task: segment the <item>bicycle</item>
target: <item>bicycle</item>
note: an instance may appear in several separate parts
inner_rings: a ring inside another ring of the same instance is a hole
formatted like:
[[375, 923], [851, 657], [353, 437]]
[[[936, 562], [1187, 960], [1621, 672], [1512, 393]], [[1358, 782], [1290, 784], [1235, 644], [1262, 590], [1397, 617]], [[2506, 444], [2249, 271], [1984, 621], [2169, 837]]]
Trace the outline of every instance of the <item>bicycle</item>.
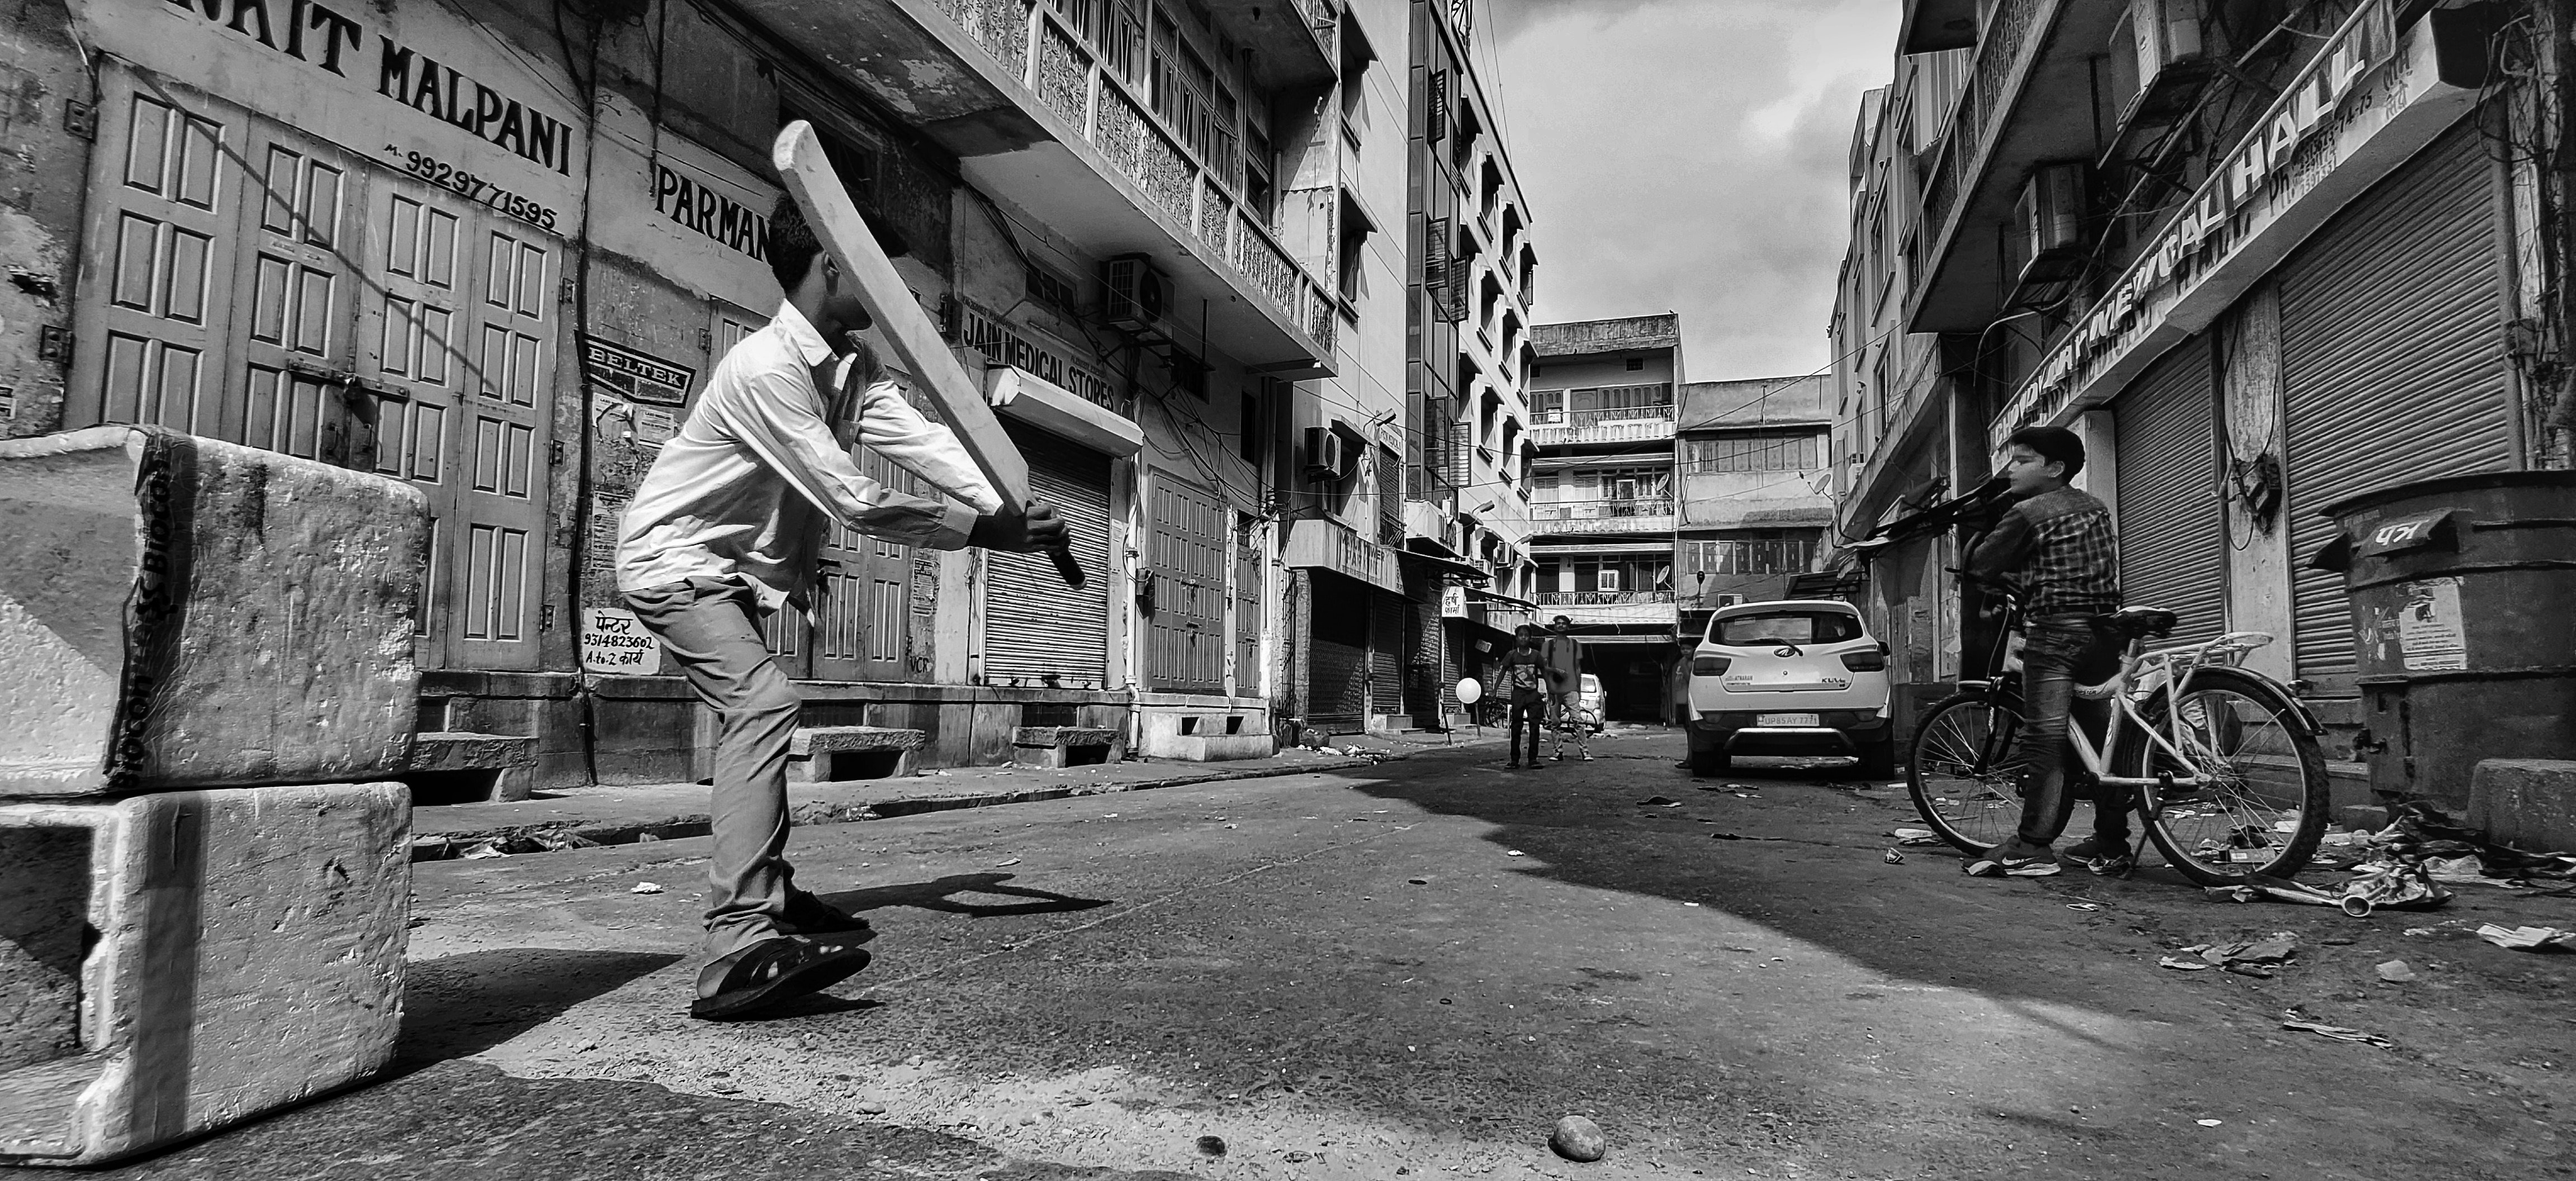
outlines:
[[[2253, 875], [2288, 877], [2305, 867], [2321, 840], [2330, 813], [2327, 773], [2316, 721], [2280, 682], [2240, 665], [2244, 655], [2274, 642], [2267, 632], [2231, 632], [2201, 643], [2149, 649], [2147, 640], [2169, 636], [2178, 619], [2174, 612], [2134, 607], [2091, 619], [2096, 630], [2125, 640], [2119, 671], [2101, 684], [2077, 686], [2078, 699], [2109, 700], [2113, 709], [2098, 745], [2084, 724], [2069, 724], [2069, 791], [2087, 784], [2132, 788], [2147, 837], [2178, 872], [2201, 886], [2233, 885]], [[1976, 857], [2014, 832], [2022, 809], [2021, 684], [2007, 645], [2023, 628], [2023, 599], [2013, 587], [1999, 586], [2009, 607], [1991, 679], [1969, 680], [1925, 715], [1914, 736], [1907, 775], [1910, 794], [1925, 822], [1948, 843]]]

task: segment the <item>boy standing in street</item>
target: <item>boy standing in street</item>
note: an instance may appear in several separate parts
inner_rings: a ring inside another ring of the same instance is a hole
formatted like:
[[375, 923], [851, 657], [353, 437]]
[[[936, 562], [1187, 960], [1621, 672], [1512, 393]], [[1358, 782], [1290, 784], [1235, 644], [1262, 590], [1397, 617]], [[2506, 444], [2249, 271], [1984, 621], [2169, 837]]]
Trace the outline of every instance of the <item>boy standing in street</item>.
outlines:
[[[871, 320], [791, 198], [772, 214], [768, 259], [787, 296], [769, 326], [747, 336], [721, 360], [679, 434], [665, 444], [622, 519], [615, 563], [622, 599], [663, 643], [718, 722], [711, 805], [713, 847], [701, 971], [691, 1015], [709, 1019], [735, 1018], [828, 986], [865, 967], [867, 924], [796, 888], [787, 858], [786, 762], [801, 703], [793, 683], [764, 647], [760, 624], [776, 610], [805, 610], [827, 528], [836, 521], [874, 537], [942, 549], [976, 546], [1024, 553], [1062, 543], [1065, 526], [1045, 504], [1004, 505], [950, 431], [921, 417], [855, 336]], [[963, 505], [902, 495], [860, 474], [849, 449], [863, 443]], [[890, 257], [903, 250], [880, 235]]]
[[[2006, 438], [2003, 473], [2016, 500], [1967, 558], [1966, 572], [1989, 583], [2015, 583], [2023, 589], [2026, 634], [2023, 655], [2025, 786], [2023, 811], [2016, 834], [1966, 866], [1971, 876], [2050, 876], [2061, 871], [2051, 846], [2070, 820], [2073, 797], [2066, 784], [2067, 735], [2076, 684], [2100, 681], [2116, 669], [2121, 643], [2090, 628], [2091, 616], [2118, 611], [2122, 604], [2111, 515], [2103, 502], [2067, 484], [2086, 464], [2082, 439], [2064, 428], [2032, 426]], [[2067, 852], [2097, 873], [2124, 874], [2136, 863], [2128, 838], [2126, 795], [2097, 789], [2095, 835]], [[2108, 702], [2081, 702], [2091, 731], [2098, 734]]]
[[1581, 655], [1579, 642], [1571, 635], [1571, 619], [1560, 614], [1551, 621], [1548, 637], [1540, 645], [1540, 655], [1547, 668], [1551, 692], [1550, 722], [1554, 733], [1552, 748], [1554, 759], [1562, 761], [1566, 733], [1572, 730], [1581, 761], [1592, 761], [1588, 748], [1588, 728], [1577, 715], [1581, 692]]
[[1506, 769], [1519, 769], [1523, 764], [1521, 756], [1523, 728], [1527, 727], [1528, 765], [1534, 768], [1538, 765], [1538, 743], [1548, 698], [1546, 667], [1540, 653], [1536, 628], [1522, 624], [1516, 631], [1516, 645], [1506, 656], [1500, 668], [1502, 686], [1509, 695], [1509, 761]]

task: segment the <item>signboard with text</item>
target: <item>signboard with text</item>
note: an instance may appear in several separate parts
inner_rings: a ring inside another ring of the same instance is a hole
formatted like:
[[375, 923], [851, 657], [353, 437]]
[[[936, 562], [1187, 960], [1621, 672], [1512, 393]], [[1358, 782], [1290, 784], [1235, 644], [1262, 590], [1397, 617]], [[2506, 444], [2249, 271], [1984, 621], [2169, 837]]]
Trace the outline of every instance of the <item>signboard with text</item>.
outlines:
[[643, 626], [633, 612], [621, 609], [586, 607], [582, 611], [582, 627], [579, 639], [583, 668], [592, 673], [619, 675], [651, 675], [659, 669], [660, 644]]

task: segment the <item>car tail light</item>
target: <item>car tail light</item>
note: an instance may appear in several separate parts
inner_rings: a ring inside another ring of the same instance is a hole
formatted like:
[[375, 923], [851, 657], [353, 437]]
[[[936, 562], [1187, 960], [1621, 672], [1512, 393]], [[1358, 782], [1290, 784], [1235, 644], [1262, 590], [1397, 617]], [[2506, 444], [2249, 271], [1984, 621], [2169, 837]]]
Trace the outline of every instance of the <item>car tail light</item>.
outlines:
[[1694, 676], [1713, 676], [1725, 674], [1731, 664], [1731, 660], [1723, 656], [1700, 655], [1694, 658], [1692, 672]]
[[1847, 669], [1853, 671], [1884, 671], [1887, 666], [1887, 654], [1876, 650], [1862, 650], [1842, 654], [1840, 658]]

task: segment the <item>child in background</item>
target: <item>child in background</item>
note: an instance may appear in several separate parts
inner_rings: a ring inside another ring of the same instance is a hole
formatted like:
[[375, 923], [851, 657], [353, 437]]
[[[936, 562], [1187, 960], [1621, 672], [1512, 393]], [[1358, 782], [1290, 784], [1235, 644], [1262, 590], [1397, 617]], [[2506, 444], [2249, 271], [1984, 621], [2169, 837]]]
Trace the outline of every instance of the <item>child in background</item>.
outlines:
[[1546, 666], [1540, 652], [1536, 628], [1524, 624], [1517, 631], [1517, 643], [1502, 663], [1499, 680], [1509, 696], [1510, 710], [1509, 751], [1511, 756], [1506, 769], [1519, 769], [1521, 765], [1522, 736], [1526, 725], [1528, 765], [1535, 768], [1539, 761], [1539, 740], [1549, 698]]

